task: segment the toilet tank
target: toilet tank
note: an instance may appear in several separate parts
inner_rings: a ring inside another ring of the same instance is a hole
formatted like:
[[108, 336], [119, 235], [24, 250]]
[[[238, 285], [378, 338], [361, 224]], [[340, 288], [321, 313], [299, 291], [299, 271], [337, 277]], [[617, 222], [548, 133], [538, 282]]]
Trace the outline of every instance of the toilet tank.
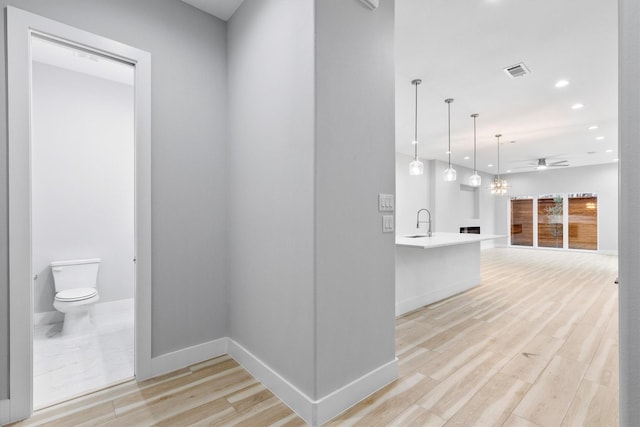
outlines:
[[102, 260], [98, 258], [92, 258], [90, 259], [83, 259], [59, 261], [50, 262], [56, 293], [67, 289], [96, 287], [97, 283], [97, 277], [99, 264]]

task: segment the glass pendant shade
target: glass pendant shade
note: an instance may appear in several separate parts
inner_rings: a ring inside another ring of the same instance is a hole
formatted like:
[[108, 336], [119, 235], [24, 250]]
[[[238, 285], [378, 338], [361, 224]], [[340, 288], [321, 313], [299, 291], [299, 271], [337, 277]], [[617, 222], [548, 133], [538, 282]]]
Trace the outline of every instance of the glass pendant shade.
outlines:
[[457, 176], [456, 170], [451, 167], [451, 165], [446, 169], [444, 171], [443, 176], [445, 181], [455, 181], [456, 179], [456, 174]]
[[481, 184], [481, 176], [476, 172], [475, 171], [473, 175], [470, 176], [469, 180], [469, 184], [474, 187], [479, 187]]
[[409, 163], [409, 172], [410, 176], [423, 175], [424, 171], [424, 166], [422, 162], [416, 158], [416, 159]]

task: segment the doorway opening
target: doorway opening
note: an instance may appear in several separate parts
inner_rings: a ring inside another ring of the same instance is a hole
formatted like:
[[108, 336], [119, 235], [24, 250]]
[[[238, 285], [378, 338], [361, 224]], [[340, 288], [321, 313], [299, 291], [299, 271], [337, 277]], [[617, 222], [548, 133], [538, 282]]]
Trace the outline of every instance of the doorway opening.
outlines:
[[[9, 364], [9, 399], [0, 402], [7, 417], [0, 417], [0, 424], [29, 417], [34, 409], [131, 378], [142, 380], [151, 377], [151, 326], [150, 89], [150, 53], [28, 12], [7, 6], [7, 23], [9, 250]], [[55, 399], [34, 389], [44, 370], [40, 358], [48, 359], [49, 368], [71, 367], [76, 370], [53, 379], [59, 387]], [[127, 330], [120, 336], [100, 343], [72, 342], [73, 333], [86, 327], [93, 338], [111, 329]], [[82, 69], [74, 69], [53, 59], [55, 51], [64, 53]], [[61, 356], [67, 346], [75, 347], [84, 359], [70, 360]], [[97, 368], [113, 375], [90, 383], [90, 368]], [[58, 342], [41, 352], [34, 339], [43, 338]], [[117, 357], [108, 353], [123, 336], [127, 343]], [[42, 46], [52, 56], [46, 61], [38, 51]], [[117, 99], [128, 99], [128, 107], [117, 106]], [[126, 243], [112, 245], [104, 243], [111, 239]], [[124, 122], [115, 119], [118, 114], [128, 117]], [[117, 323], [127, 317], [128, 328]], [[101, 364], [106, 360], [119, 366]], [[117, 79], [128, 75], [126, 83]]]
[[31, 91], [32, 95], [31, 136], [31, 200], [34, 333], [33, 338], [33, 407], [37, 409], [134, 377], [134, 235], [134, 65], [38, 35], [31, 34]]

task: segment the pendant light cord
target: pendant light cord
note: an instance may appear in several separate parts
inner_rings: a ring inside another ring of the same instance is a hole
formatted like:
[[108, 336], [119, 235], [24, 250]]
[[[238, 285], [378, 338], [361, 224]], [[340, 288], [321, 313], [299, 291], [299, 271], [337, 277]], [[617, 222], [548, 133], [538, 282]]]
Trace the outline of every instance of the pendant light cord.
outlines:
[[448, 157], [449, 167], [451, 170], [451, 148], [450, 137], [451, 133], [450, 124], [450, 109], [451, 102], [447, 102], [448, 106]]
[[496, 135], [498, 147], [498, 157], [497, 162], [498, 172], [497, 176], [499, 180], [500, 178], [500, 137], [501, 135], [497, 134], [499, 135]]
[[477, 174], [477, 170], [476, 157], [477, 159], [476, 152], [476, 120], [478, 116], [477, 112], [476, 114], [472, 114], [472, 116], [474, 120], [474, 175]]
[[448, 104], [448, 159], [449, 163], [448, 168], [452, 170], [451, 161], [451, 116], [450, 111], [451, 103], [455, 100], [451, 98], [446, 98], [444, 102]]
[[414, 132], [414, 159], [417, 160], [418, 158], [417, 150], [418, 148], [417, 127], [418, 113], [418, 85], [420, 84], [420, 80], [414, 80], [415, 88], [415, 109]]

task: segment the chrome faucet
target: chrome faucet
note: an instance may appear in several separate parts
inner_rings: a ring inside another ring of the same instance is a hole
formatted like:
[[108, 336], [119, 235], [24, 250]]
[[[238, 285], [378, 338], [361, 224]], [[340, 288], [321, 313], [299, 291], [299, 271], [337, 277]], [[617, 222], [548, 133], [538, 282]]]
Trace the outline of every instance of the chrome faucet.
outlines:
[[[419, 228], [421, 222], [426, 223], [428, 224], [427, 237], [431, 237], [432, 236], [431, 223], [431, 214], [429, 210], [425, 208], [418, 210], [417, 215], [417, 219], [416, 228]], [[420, 221], [420, 214], [422, 211], [426, 211], [428, 215], [428, 220], [426, 221]]]

